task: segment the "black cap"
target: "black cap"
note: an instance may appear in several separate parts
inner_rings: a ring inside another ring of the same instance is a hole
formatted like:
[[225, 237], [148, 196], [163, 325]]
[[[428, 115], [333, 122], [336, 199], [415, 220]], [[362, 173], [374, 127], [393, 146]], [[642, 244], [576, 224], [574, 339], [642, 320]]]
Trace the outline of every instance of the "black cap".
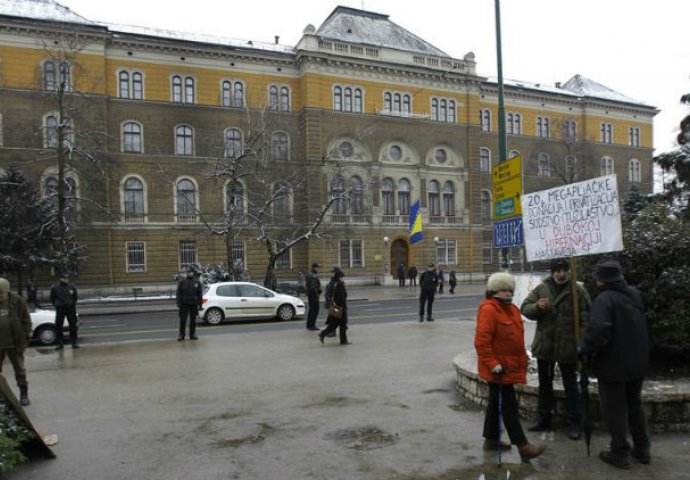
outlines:
[[618, 281], [623, 280], [623, 277], [620, 265], [617, 261], [607, 260], [608, 261], [603, 261], [597, 264], [595, 269], [594, 276], [595, 279], [606, 283]]
[[311, 267], [314, 268], [319, 268], [320, 266], [319, 264], [315, 262], [316, 263], [312, 263]]
[[550, 268], [550, 272], [553, 273], [557, 271], [562, 269], [567, 272], [568, 270], [569, 272], [569, 263], [567, 259], [565, 258], [557, 258], [552, 260], [551, 259]]
[[333, 266], [332, 272], [333, 276], [338, 277], [343, 277], [344, 275], [344, 273], [340, 267], [336, 266], [334, 268]]

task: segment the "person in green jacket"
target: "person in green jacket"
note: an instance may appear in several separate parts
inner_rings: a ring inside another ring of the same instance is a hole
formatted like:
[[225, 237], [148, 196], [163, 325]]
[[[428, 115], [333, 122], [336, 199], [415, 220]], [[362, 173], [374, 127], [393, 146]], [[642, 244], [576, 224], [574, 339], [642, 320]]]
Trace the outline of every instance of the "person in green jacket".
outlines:
[[[574, 441], [580, 438], [582, 416], [579, 399], [580, 394], [577, 379], [577, 340], [575, 334], [575, 322], [568, 261], [564, 258], [551, 260], [550, 273], [523, 301], [521, 311], [524, 316], [537, 322], [537, 326], [531, 347], [532, 355], [537, 359], [539, 383], [538, 416], [536, 422], [528, 427], [528, 431], [541, 431], [550, 430], [554, 405], [553, 384], [555, 364], [559, 366], [566, 395], [566, 408], [569, 427], [567, 436]], [[591, 300], [589, 294], [582, 285], [576, 285], [579, 310], [580, 332], [586, 331]]]

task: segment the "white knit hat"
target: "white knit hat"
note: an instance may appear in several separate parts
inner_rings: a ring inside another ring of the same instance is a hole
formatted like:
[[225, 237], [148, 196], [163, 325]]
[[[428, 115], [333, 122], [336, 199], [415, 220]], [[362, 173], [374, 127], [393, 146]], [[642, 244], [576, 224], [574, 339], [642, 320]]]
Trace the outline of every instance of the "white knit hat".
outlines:
[[496, 272], [490, 276], [487, 282], [487, 290], [493, 292], [497, 292], [502, 290], [506, 290], [515, 291], [515, 281], [513, 276], [508, 273], [504, 272]]

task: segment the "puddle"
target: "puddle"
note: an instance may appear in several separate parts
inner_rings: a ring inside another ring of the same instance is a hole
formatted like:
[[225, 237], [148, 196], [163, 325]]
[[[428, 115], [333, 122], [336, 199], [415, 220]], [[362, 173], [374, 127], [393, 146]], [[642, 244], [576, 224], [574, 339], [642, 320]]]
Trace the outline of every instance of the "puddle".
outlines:
[[345, 447], [357, 450], [371, 450], [390, 446], [396, 443], [399, 439], [398, 434], [393, 434], [383, 431], [375, 426], [364, 426], [338, 430], [325, 435], [325, 439], [333, 440]]

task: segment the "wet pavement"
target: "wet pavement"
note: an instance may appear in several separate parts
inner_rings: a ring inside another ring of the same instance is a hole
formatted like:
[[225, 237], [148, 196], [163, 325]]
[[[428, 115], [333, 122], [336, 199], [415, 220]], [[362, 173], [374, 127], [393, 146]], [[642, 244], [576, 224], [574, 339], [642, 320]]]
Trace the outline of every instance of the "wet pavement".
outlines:
[[632, 479], [690, 480], [686, 463], [690, 445], [689, 434], [653, 434], [652, 465], [633, 464], [631, 471], [621, 471], [600, 462], [595, 455], [606, 446], [607, 435], [596, 431], [592, 441], [593, 457], [586, 457], [584, 443], [570, 441], [562, 430], [528, 438], [548, 444], [547, 453], [530, 464], [521, 464], [515, 449], [503, 455], [503, 467], [498, 469], [496, 454], [482, 452], [483, 411], [456, 395], [452, 357], [473, 347], [474, 322], [460, 319], [430, 323], [404, 322], [353, 326], [348, 333], [354, 345], [341, 347], [331, 338], [322, 346], [313, 332], [293, 331], [237, 332], [182, 342], [168, 340], [85, 346], [78, 350], [29, 349], [27, 364], [32, 405], [25, 409], [39, 431], [60, 437], [54, 449], [57, 459], [33, 461], [8, 477], [12, 480], [39, 479], [67, 480], [180, 479], [301, 480], [305, 479], [420, 480], [489, 479]]

